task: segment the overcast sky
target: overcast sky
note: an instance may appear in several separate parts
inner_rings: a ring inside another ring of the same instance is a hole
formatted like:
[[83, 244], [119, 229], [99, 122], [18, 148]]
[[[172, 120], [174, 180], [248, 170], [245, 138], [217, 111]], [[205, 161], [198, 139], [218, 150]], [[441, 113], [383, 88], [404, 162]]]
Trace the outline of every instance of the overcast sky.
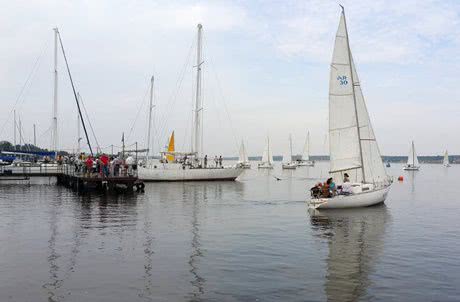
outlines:
[[[175, 129], [177, 149], [189, 150], [193, 95], [196, 24], [202, 22], [204, 30], [204, 137], [205, 154], [237, 155], [238, 143], [244, 138], [250, 155], [261, 155], [267, 134], [271, 137], [274, 154], [281, 154], [286, 147], [289, 133], [293, 134], [295, 151], [300, 153], [308, 130], [311, 134], [311, 150], [313, 154], [327, 154], [325, 142], [328, 124], [328, 78], [334, 38], [340, 14], [337, 1], [33, 1], [1, 1], [0, 24], [0, 101], [0, 139], [13, 140], [12, 111], [13, 106], [21, 117], [26, 141], [32, 141], [33, 123], [37, 124], [38, 145], [49, 148], [53, 93], [53, 27], [59, 27], [70, 63], [77, 90], [81, 93], [101, 147], [121, 144], [121, 133], [125, 132], [128, 144], [138, 141], [141, 147], [146, 138], [148, 90], [151, 75], [155, 75], [155, 150], [165, 145], [167, 135]], [[451, 154], [460, 154], [460, 106], [459, 102], [460, 36], [460, 1], [405, 0], [401, 1], [355, 1], [340, 1], [345, 5], [351, 46], [378, 142], [383, 155], [404, 154], [408, 152], [410, 140], [415, 139], [418, 154], [440, 154], [447, 148]], [[59, 53], [59, 138], [62, 149], [76, 148], [76, 107], [62, 57]]]

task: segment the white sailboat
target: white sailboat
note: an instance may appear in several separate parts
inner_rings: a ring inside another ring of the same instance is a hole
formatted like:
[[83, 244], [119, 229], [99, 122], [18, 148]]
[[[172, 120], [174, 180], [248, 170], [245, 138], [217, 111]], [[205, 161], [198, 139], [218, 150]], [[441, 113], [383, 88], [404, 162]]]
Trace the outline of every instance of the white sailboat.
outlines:
[[448, 155], [448, 151], [446, 150], [444, 155], [443, 164], [446, 167], [450, 167], [449, 159]]
[[263, 169], [273, 169], [273, 158], [272, 151], [270, 145], [270, 140], [268, 136], [267, 137], [267, 143], [262, 156], [262, 161], [258, 164], [258, 168]]
[[[215, 180], [235, 180], [244, 170], [240, 167], [211, 166], [208, 162], [207, 157], [204, 157], [203, 147], [202, 126], [203, 113], [202, 98], [202, 70], [203, 66], [202, 53], [202, 25], [198, 23], [197, 46], [197, 62], [195, 67], [197, 68], [195, 97], [194, 120], [193, 139], [190, 153], [186, 152], [168, 151], [163, 153], [168, 158], [174, 158], [173, 162], [166, 160], [159, 162], [150, 161], [144, 167], [140, 166], [138, 172], [139, 179], [146, 181], [192, 181]], [[151, 100], [153, 97], [152, 88], [151, 90]], [[151, 143], [149, 140], [149, 148]]]
[[419, 162], [417, 157], [415, 149], [414, 142], [412, 141], [409, 154], [408, 156], [408, 160], [406, 164], [403, 169], [405, 170], [414, 171], [418, 171], [420, 168]]
[[283, 153], [282, 169], [295, 169], [297, 168], [297, 164], [296, 162], [292, 160], [292, 137], [293, 136], [289, 135], [289, 148], [286, 149], [286, 153], [284, 155]]
[[390, 188], [391, 181], [386, 173], [368, 113], [349, 45], [348, 34], [343, 6], [339, 25], [336, 36], [330, 74], [329, 93], [329, 108], [330, 172], [335, 181], [341, 182], [346, 172], [349, 176], [350, 182], [345, 183], [349, 190], [347, 194], [335, 194], [327, 198], [312, 196], [308, 206], [316, 209], [366, 207], [384, 202]]
[[310, 144], [310, 134], [308, 130], [306, 140], [304, 146], [303, 152], [302, 153], [300, 161], [299, 159], [297, 165], [300, 166], [314, 166], [314, 161], [310, 160], [310, 150], [309, 152]]
[[245, 169], [249, 169], [251, 168], [251, 164], [250, 164], [247, 153], [245, 148], [244, 141], [242, 141], [240, 146], [239, 153], [239, 157], [237, 165], [242, 168]]

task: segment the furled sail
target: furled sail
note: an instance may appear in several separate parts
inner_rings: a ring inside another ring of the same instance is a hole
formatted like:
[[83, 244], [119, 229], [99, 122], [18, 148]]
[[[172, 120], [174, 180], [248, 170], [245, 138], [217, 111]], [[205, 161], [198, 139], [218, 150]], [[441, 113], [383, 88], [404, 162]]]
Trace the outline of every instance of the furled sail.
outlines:
[[349, 47], [345, 16], [342, 12], [336, 36], [331, 67], [329, 90], [329, 133], [331, 174], [332, 172], [336, 178], [348, 172], [352, 181], [371, 183], [388, 183], [388, 178], [381, 157], [377, 142], [374, 134], [360, 85], [359, 80]]

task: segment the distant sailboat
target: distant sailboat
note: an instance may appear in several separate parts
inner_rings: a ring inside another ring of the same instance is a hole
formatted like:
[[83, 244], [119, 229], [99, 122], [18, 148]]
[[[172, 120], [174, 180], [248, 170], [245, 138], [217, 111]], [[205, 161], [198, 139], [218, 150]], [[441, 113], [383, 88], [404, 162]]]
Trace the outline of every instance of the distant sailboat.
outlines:
[[414, 171], [418, 171], [420, 168], [419, 162], [416, 154], [415, 149], [414, 142], [412, 141], [409, 154], [407, 163], [406, 164], [403, 169], [405, 170]]
[[270, 145], [270, 140], [268, 136], [267, 139], [267, 143], [265, 148], [263, 152], [262, 159], [261, 163], [258, 164], [258, 168], [263, 169], [273, 169], [273, 158], [272, 151]]
[[297, 163], [296, 162], [292, 160], [292, 137], [293, 136], [289, 135], [289, 146], [286, 150], [285, 154], [283, 155], [282, 168], [283, 169], [296, 169], [297, 165]]
[[366, 207], [384, 202], [390, 188], [391, 181], [386, 173], [371, 123], [350, 48], [344, 9], [343, 8], [336, 36], [330, 73], [329, 90], [329, 123], [330, 173], [336, 182], [341, 182], [346, 172], [349, 176], [349, 182], [343, 182], [344, 194], [337, 194], [333, 191], [330, 197], [319, 196], [312, 191], [312, 197], [309, 203], [310, 208], [319, 209]]
[[446, 150], [444, 155], [443, 164], [446, 167], [450, 167], [449, 159], [448, 155], [448, 151]]
[[250, 169], [251, 167], [245, 147], [244, 143], [242, 140], [241, 145], [239, 151], [239, 157], [237, 165], [245, 169]]
[[301, 158], [298, 162], [297, 165], [300, 166], [314, 166], [314, 161], [310, 160], [310, 150], [309, 152], [310, 146], [310, 134], [308, 131], [304, 147]]

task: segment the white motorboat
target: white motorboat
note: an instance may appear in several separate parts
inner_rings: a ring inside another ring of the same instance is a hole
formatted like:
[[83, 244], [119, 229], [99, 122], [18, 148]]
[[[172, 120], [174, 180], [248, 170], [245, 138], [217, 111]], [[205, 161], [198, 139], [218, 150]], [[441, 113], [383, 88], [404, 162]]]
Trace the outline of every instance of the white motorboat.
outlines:
[[261, 169], [273, 169], [273, 158], [272, 151], [270, 145], [270, 140], [268, 136], [267, 137], [267, 143], [263, 152], [262, 159], [262, 161], [258, 164], [258, 168]]
[[292, 137], [293, 136], [289, 135], [289, 148], [286, 149], [286, 153], [283, 155], [282, 168], [283, 169], [296, 169], [297, 167], [297, 162], [293, 161], [292, 158]]
[[443, 165], [446, 167], [450, 167], [448, 152], [446, 149], [444, 156], [443, 163]]
[[[202, 70], [204, 61], [202, 59], [202, 25], [198, 23], [197, 46], [197, 58], [196, 67], [197, 69], [196, 80], [194, 118], [193, 140], [190, 152], [185, 152], [179, 153], [175, 151], [170, 151], [171, 145], [171, 141], [167, 151], [162, 153], [166, 156], [159, 162], [148, 160], [149, 150], [146, 155], [147, 162], [145, 165], [138, 168], [138, 178], [145, 181], [185, 181], [234, 180], [244, 171], [241, 167], [217, 165], [213, 167], [207, 163], [207, 157], [203, 156], [203, 120], [202, 89]], [[153, 107], [152, 101], [153, 97], [153, 78], [152, 76], [150, 94], [150, 101], [148, 143], [148, 151], [153, 144], [150, 141], [150, 128], [151, 114]]]
[[309, 207], [316, 209], [349, 208], [372, 206], [384, 202], [390, 189], [391, 181], [386, 173], [371, 123], [350, 49], [344, 9], [343, 6], [339, 25], [335, 40], [335, 44], [331, 66], [329, 88], [329, 123], [330, 173], [336, 181], [343, 179], [345, 173], [349, 175], [351, 190], [345, 195], [341, 195], [339, 186], [337, 192], [332, 192], [331, 197], [326, 198], [316, 195], [309, 200]]
[[241, 145], [239, 151], [239, 158], [237, 163], [237, 167], [238, 166], [244, 169], [250, 169], [251, 167], [245, 147], [244, 143], [242, 140]]
[[305, 142], [303, 151], [301, 157], [301, 159], [297, 161], [297, 166], [301, 167], [302, 166], [314, 166], [314, 161], [310, 160], [310, 156], [309, 152], [310, 146], [310, 135], [308, 130], [307, 132], [307, 137]]
[[414, 142], [412, 141], [409, 154], [407, 163], [406, 164], [403, 168], [404, 170], [413, 171], [418, 171], [420, 168], [419, 162], [415, 150]]

